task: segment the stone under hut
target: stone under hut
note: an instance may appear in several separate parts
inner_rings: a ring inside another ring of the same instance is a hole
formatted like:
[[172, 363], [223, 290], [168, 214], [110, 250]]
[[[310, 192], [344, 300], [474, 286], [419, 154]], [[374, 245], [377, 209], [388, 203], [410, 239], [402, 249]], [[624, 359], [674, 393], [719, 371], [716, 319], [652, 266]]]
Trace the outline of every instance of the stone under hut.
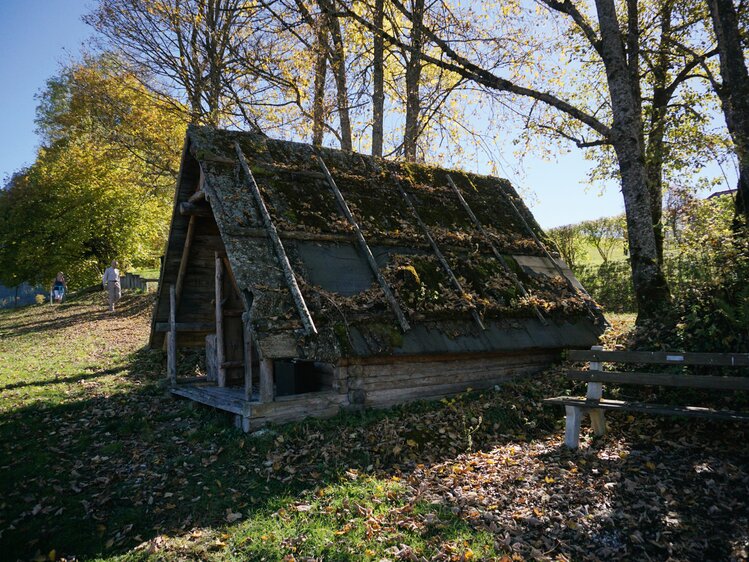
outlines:
[[[606, 321], [564, 263], [548, 252], [548, 240], [510, 183], [503, 179], [398, 162], [267, 138], [261, 134], [190, 127], [186, 137], [171, 226], [152, 323], [150, 346], [166, 349], [171, 393], [234, 413], [245, 430], [267, 423], [334, 415], [343, 407], [382, 407], [417, 399], [441, 397], [473, 388], [488, 388], [516, 376], [537, 373], [559, 357], [562, 349], [594, 345]], [[205, 348], [207, 375], [187, 380], [177, 379], [177, 356], [180, 348]]]

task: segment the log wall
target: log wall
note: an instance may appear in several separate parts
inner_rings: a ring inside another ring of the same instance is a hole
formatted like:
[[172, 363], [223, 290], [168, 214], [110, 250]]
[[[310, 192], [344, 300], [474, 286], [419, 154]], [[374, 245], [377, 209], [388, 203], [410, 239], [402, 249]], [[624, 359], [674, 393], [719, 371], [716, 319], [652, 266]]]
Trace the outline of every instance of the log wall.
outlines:
[[473, 389], [486, 389], [520, 376], [536, 374], [546, 368], [561, 355], [557, 350], [538, 351], [489, 355], [428, 357], [412, 357], [408, 359], [387, 357], [335, 367], [332, 374], [331, 386], [328, 390], [274, 398], [272, 402], [249, 402], [249, 427], [254, 429], [269, 423], [283, 423], [300, 420], [310, 417], [328, 417], [336, 415], [343, 408], [382, 408], [417, 400], [436, 399]]
[[453, 356], [431, 360], [427, 357], [418, 357], [407, 360], [389, 358], [392, 362], [351, 364], [337, 368], [338, 388], [347, 393], [349, 404], [378, 408], [421, 399], [434, 399], [462, 392], [468, 388], [477, 389], [489, 388], [518, 376], [537, 373], [559, 358], [559, 352], [552, 350], [535, 351], [487, 356], [473, 356], [469, 357]]

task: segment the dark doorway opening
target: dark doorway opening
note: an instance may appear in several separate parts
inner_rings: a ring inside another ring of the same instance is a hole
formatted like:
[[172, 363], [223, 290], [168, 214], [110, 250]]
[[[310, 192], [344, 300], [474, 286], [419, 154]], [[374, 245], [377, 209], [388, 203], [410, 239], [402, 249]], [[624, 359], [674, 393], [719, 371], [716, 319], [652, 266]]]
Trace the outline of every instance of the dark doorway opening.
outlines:
[[331, 390], [333, 382], [333, 365], [325, 363], [292, 359], [293, 360], [276, 360], [274, 366], [276, 396], [285, 396]]

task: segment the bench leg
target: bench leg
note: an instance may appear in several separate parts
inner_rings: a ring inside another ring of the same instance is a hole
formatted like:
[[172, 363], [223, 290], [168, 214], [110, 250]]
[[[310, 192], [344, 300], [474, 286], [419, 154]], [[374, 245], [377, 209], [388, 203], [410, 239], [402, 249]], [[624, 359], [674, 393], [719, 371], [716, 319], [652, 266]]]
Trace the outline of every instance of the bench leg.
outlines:
[[606, 433], [606, 429], [604, 411], [600, 409], [591, 409], [589, 412], [591, 423], [592, 428], [596, 436], [602, 436]]
[[576, 406], [570, 406], [565, 406], [566, 412], [565, 444], [569, 449], [576, 449], [579, 445], [579, 438], [582, 412], [580, 408]]

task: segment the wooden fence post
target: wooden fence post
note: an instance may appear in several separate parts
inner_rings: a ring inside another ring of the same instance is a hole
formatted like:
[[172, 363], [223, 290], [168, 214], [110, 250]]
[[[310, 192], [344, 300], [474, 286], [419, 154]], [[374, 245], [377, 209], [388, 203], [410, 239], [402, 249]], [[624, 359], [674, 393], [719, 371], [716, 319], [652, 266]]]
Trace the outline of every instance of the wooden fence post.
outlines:
[[167, 375], [170, 386], [176, 386], [176, 304], [175, 287], [171, 284], [170, 289], [169, 331], [167, 337]]
[[[605, 434], [605, 422], [604, 411], [601, 409], [591, 409], [589, 413], [591, 421], [591, 425], [596, 435], [601, 436]], [[602, 397], [602, 382], [588, 382], [586, 397], [589, 400], [600, 400]], [[601, 363], [597, 361], [591, 361], [589, 364], [589, 371], [602, 371]], [[591, 351], [603, 351], [603, 346], [592, 346]]]

